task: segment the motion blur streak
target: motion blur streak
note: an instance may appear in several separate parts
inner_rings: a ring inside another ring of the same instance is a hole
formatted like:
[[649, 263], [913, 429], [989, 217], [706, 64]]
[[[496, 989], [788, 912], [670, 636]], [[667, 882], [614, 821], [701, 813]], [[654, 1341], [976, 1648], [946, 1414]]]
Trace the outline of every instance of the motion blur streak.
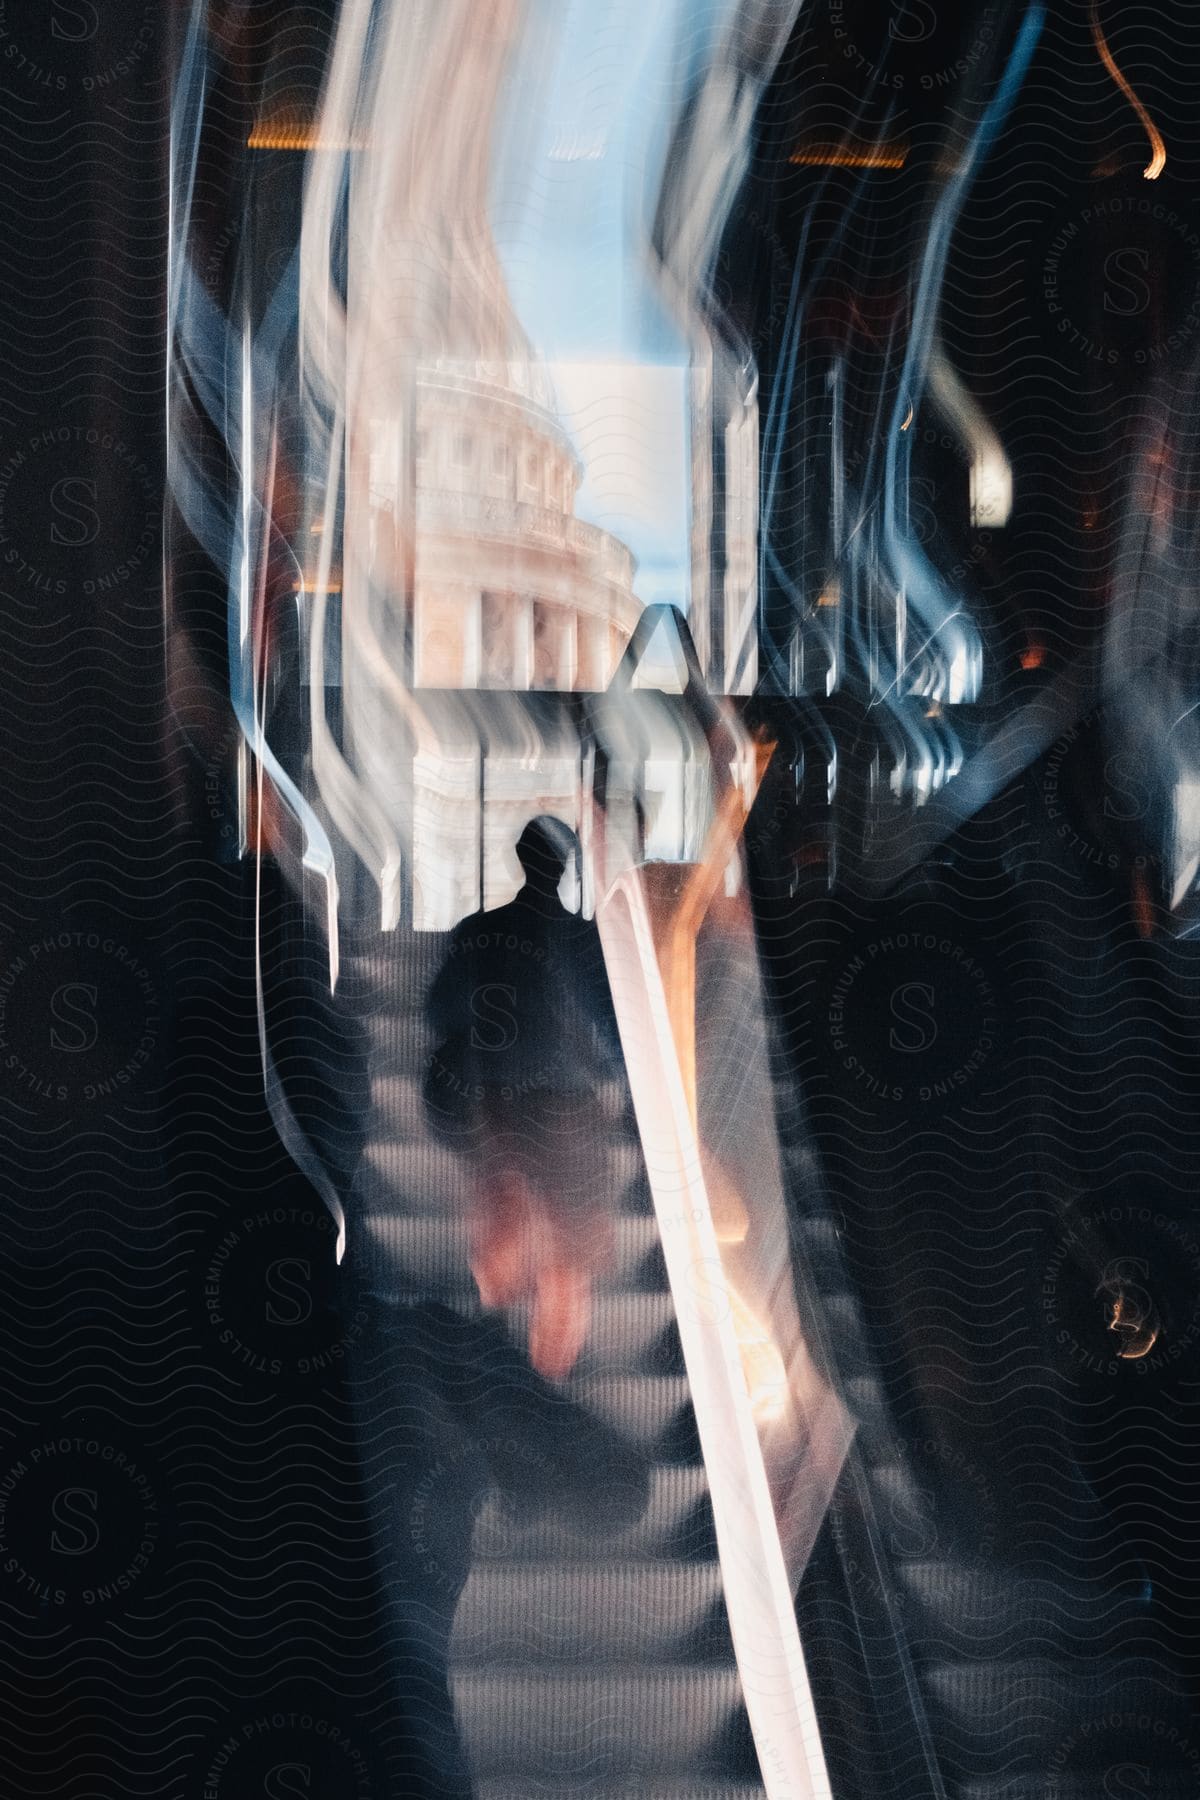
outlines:
[[[295, 270], [286, 271], [253, 333], [246, 283], [239, 283], [245, 303], [239, 327], [208, 296], [190, 258], [190, 237], [207, 88], [206, 8], [197, 0], [184, 37], [172, 110], [169, 225], [170, 251], [168, 300], [167, 469], [171, 498], [189, 532], [227, 579], [229, 702], [245, 746], [252, 751], [260, 773], [260, 797], [266, 781], [298, 824], [302, 835], [301, 867], [315, 878], [322, 896], [320, 925], [327, 938], [331, 979], [336, 980], [338, 961], [338, 884], [333, 848], [325, 827], [264, 731], [256, 651], [262, 647], [261, 604], [272, 537], [269, 503], [276, 437], [275, 414], [279, 366], [294, 304]], [[344, 1208], [332, 1180], [295, 1120], [269, 1049], [259, 976], [259, 1031], [267, 1099], [284, 1144], [331, 1211], [338, 1228], [336, 1254], [340, 1262], [346, 1243]], [[237, 490], [231, 502], [228, 480], [206, 460], [203, 447], [206, 426], [224, 443]], [[239, 766], [249, 767], [243, 750]]]
[[1151, 148], [1151, 160], [1143, 171], [1144, 179], [1155, 180], [1165, 168], [1167, 159], [1164, 141], [1148, 112], [1119, 68], [1108, 45], [1100, 24], [1097, 0], [1092, 1], [1092, 31], [1097, 50], [1108, 72], [1134, 109], [1149, 139]]
[[[1162, 851], [1154, 858], [1163, 868], [1162, 892], [1153, 898], [1175, 914], [1174, 928], [1179, 935], [1193, 936], [1197, 928], [1195, 887], [1200, 863], [1200, 714], [1196, 701], [1197, 651], [1193, 586], [1197, 533], [1196, 493], [1200, 487], [1200, 439], [1195, 418], [1200, 371], [1194, 363], [1186, 379], [1177, 383], [1160, 382], [1145, 396], [1142, 427], [1135, 443], [1131, 489], [1116, 554], [1104, 641], [1101, 680], [1108, 699], [1115, 765], [1138, 769], [1142, 785], [1139, 826]], [[1134, 913], [1146, 937], [1154, 930], [1152, 898], [1143, 878]]]
[[903, 148], [891, 147], [883, 144], [858, 150], [840, 147], [818, 147], [794, 151], [789, 159], [794, 166], [821, 167], [872, 168], [902, 169], [905, 165], [908, 152]]
[[[788, 156], [793, 166], [861, 172], [850, 182], [826, 175], [804, 211], [764, 434], [759, 587], [765, 595], [773, 587], [786, 604], [787, 636], [767, 636], [768, 676], [784, 693], [819, 699], [844, 689], [861, 697], [881, 748], [863, 831], [863, 856], [872, 864], [879, 819], [901, 801], [920, 810], [959, 776], [965, 754], [956, 724], [946, 710], [979, 700], [984, 680], [983, 633], [965, 559], [948, 568], [943, 542], [922, 528], [929, 478], [921, 470], [922, 416], [932, 405], [965, 453], [970, 472], [970, 527], [982, 533], [1008, 526], [1013, 510], [1012, 470], [1000, 438], [941, 345], [938, 321], [952, 242], [969, 191], [1025, 80], [1044, 24], [1044, 10], [1034, 5], [1021, 18], [1004, 64], [983, 99], [962, 108], [953, 125], [954, 138], [930, 166], [935, 188], [927, 224], [914, 236], [910, 265], [887, 298], [887, 313], [871, 317], [840, 269], [857, 233], [872, 234], [879, 193], [890, 193], [887, 171], [906, 164], [886, 94], [876, 142], [800, 146]], [[802, 411], [829, 445], [828, 480], [810, 484], [819, 502], [799, 524], [779, 506], [794, 449], [787, 439]], [[810, 233], [820, 212], [838, 220], [819, 251], [810, 251]], [[806, 564], [813, 584], [805, 591], [795, 572]], [[814, 707], [813, 729], [824, 730]]]
[[[905, 501], [910, 479], [911, 441], [901, 435], [900, 426], [911, 395], [921, 396], [927, 379], [936, 325], [937, 309], [954, 227], [973, 179], [1014, 100], [1028, 68], [1045, 19], [1041, 7], [1033, 7], [1026, 13], [1003, 77], [934, 210], [912, 306], [912, 319], [907, 348], [897, 387], [892, 428], [886, 436], [881, 554], [883, 565], [899, 597], [902, 618], [897, 633], [897, 666], [894, 673], [881, 668], [883, 697], [899, 689], [901, 680], [930, 649], [937, 649], [933, 670], [913, 690], [930, 698], [954, 703], [975, 698], [980, 688], [982, 651], [978, 635], [955, 598], [948, 593], [907, 523]], [[903, 614], [911, 606], [919, 618], [922, 636], [916, 653], [903, 649]]]
[[[964, 765], [954, 784], [921, 815], [896, 816], [868, 871], [876, 890], [886, 891], [1035, 760], [1063, 733], [1075, 729], [1097, 703], [1103, 704], [1109, 767], [1136, 772], [1137, 804], [1110, 800], [1107, 813], [1116, 842], [1127, 832], [1126, 853], [1138, 859], [1128, 897], [1136, 929], [1147, 939], [1166, 924], [1177, 937], [1192, 937], [1199, 930], [1197, 880], [1200, 870], [1200, 708], [1196, 704], [1197, 648], [1192, 575], [1197, 549], [1200, 440], [1196, 424], [1200, 366], [1193, 356], [1192, 367], [1171, 380], [1160, 378], [1143, 394], [1097, 639], [1004, 718]], [[1044, 666], [1045, 646], [1033, 641], [1021, 655], [1022, 666], [1032, 672]]]

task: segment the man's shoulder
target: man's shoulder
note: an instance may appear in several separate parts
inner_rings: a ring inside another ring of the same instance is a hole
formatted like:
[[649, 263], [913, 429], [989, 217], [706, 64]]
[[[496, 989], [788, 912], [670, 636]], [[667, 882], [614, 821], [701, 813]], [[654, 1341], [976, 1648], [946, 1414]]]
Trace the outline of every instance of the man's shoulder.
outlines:
[[567, 976], [582, 958], [590, 960], [599, 953], [599, 932], [594, 922], [559, 907], [551, 911], [519, 897], [492, 911], [472, 915], [453, 928], [443, 968], [479, 961], [496, 966], [514, 957], [546, 973], [556, 969]]
[[510, 902], [503, 906], [486, 912], [478, 912], [468, 915], [456, 925], [450, 935], [448, 950], [449, 954], [460, 954], [464, 951], [493, 948], [514, 930], [519, 915], [516, 902]]

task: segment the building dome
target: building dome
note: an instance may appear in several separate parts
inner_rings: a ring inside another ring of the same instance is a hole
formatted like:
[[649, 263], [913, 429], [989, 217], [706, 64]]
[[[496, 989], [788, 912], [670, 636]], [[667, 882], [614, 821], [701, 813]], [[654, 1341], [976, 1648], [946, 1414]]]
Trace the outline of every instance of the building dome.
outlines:
[[533, 355], [469, 359], [445, 354], [426, 358], [418, 369], [415, 459], [416, 506], [414, 672], [417, 686], [566, 691], [605, 688], [642, 609], [633, 594], [634, 558], [617, 538], [575, 517], [574, 506], [583, 471], [571, 441], [557, 420], [553, 387], [544, 368]]

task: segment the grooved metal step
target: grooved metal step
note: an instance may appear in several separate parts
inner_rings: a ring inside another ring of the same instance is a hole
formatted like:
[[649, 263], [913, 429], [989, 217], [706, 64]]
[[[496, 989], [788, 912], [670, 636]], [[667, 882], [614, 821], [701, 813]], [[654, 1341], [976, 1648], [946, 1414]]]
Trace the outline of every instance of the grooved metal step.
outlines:
[[400, 980], [383, 997], [383, 1005], [377, 989], [358, 984], [358, 967], [353, 967], [348, 977], [344, 963], [339, 977], [338, 992], [350, 1003], [361, 994], [364, 1000], [363, 1021], [379, 1037], [407, 1038], [410, 1031], [424, 1038], [428, 1033], [425, 1010], [428, 988], [437, 968], [436, 960], [427, 970], [414, 966], [411, 987]]
[[720, 1782], [690, 1782], [683, 1786], [673, 1781], [651, 1779], [637, 1783], [597, 1781], [587, 1781], [578, 1785], [546, 1784], [536, 1780], [517, 1786], [504, 1782], [486, 1781], [476, 1787], [476, 1800], [764, 1800], [764, 1790], [759, 1786], [738, 1781]]
[[[598, 1294], [594, 1299], [588, 1337], [572, 1379], [576, 1380], [612, 1375], [652, 1375], [681, 1377], [685, 1374], [672, 1301], [668, 1293], [655, 1291], [623, 1291]], [[522, 1343], [528, 1339], [529, 1307], [505, 1309], [511, 1333]]]
[[413, 1074], [392, 1074], [376, 1076], [371, 1085], [374, 1135], [367, 1149], [366, 1155], [385, 1158], [405, 1145], [424, 1139], [427, 1130], [423, 1090], [424, 1072]]
[[1163, 1722], [1163, 1739], [1147, 1738], [1147, 1748], [1162, 1740], [1164, 1761], [1170, 1750], [1164, 1733], [1173, 1723], [1184, 1738], [1187, 1730], [1177, 1690], [1165, 1680], [1140, 1671], [1124, 1656], [1103, 1656], [1073, 1664], [1050, 1658], [929, 1664], [921, 1676], [929, 1697], [931, 1725], [943, 1769], [950, 1779], [961, 1782], [989, 1774], [1001, 1776], [1050, 1753], [1089, 1723], [1118, 1715]]
[[1074, 1657], [1094, 1655], [1102, 1648], [1133, 1650], [1153, 1637], [1146, 1609], [1131, 1589], [1115, 1592], [1105, 1585], [1034, 1576], [1001, 1561], [923, 1560], [896, 1558], [897, 1596], [913, 1651], [926, 1658], [955, 1656], [1013, 1661], [1050, 1651]]
[[470, 1197], [470, 1178], [460, 1158], [427, 1138], [400, 1145], [373, 1140], [365, 1146], [356, 1189], [371, 1210], [398, 1217], [462, 1219]]
[[585, 1379], [572, 1384], [572, 1396], [631, 1440], [666, 1462], [688, 1462], [698, 1460], [699, 1451], [687, 1377], [630, 1376], [615, 1378]]
[[[658, 1466], [652, 1471], [650, 1500], [643, 1518], [625, 1534], [607, 1539], [606, 1555], [628, 1561], [638, 1557], [653, 1560], [670, 1556], [693, 1562], [716, 1556], [706, 1476], [702, 1465], [679, 1464]], [[596, 1562], [595, 1535], [574, 1528], [553, 1511], [533, 1520], [512, 1510], [498, 1494], [488, 1499], [476, 1525], [473, 1551], [481, 1561], [523, 1558], [574, 1563], [579, 1561]]]
[[[608, 1133], [602, 1151], [616, 1217], [614, 1261], [597, 1286], [587, 1340], [567, 1390], [571, 1398], [645, 1450], [652, 1463], [650, 1498], [643, 1516], [626, 1530], [598, 1537], [578, 1508], [530, 1508], [490, 1491], [475, 1525], [471, 1567], [455, 1615], [448, 1663], [457, 1724], [479, 1800], [764, 1800], [728, 1630], [707, 1487], [656, 1223], [625, 1080], [607, 1082], [600, 1096]], [[468, 1314], [479, 1308], [466, 1257], [465, 1215], [471, 1177], [460, 1159], [429, 1137], [422, 1089], [432, 1043], [421, 1009], [447, 940], [350, 960], [350, 976], [371, 1020], [372, 1128], [356, 1182], [358, 1236], [374, 1290], [395, 1300], [442, 1300]], [[527, 1307], [507, 1311], [510, 1334], [519, 1343], [528, 1335]]]
[[342, 957], [338, 984], [359, 997], [369, 997], [378, 1005], [385, 1001], [390, 1012], [401, 1013], [410, 1001], [413, 1005], [423, 1006], [428, 985], [444, 960], [450, 943], [450, 933], [398, 932], [381, 939], [378, 947], [367, 951], [355, 950]]
[[654, 1662], [730, 1660], [731, 1646], [716, 1563], [649, 1562], [596, 1564], [483, 1563], [476, 1561], [462, 1594], [454, 1624], [451, 1652], [460, 1665], [491, 1659], [618, 1663], [632, 1659], [648, 1659]]
[[[391, 1075], [372, 1084], [378, 1097], [371, 1135], [363, 1151], [363, 1182], [367, 1184], [374, 1204], [389, 1211], [420, 1213], [442, 1211], [461, 1212], [469, 1196], [471, 1176], [465, 1161], [452, 1150], [427, 1136], [420, 1080]], [[641, 1158], [638, 1146], [621, 1141], [606, 1149], [605, 1156], [614, 1193], [621, 1197], [620, 1211], [641, 1216], [648, 1214], [648, 1194], [641, 1179]]]
[[[397, 1289], [405, 1292], [447, 1296], [475, 1291], [467, 1262], [466, 1228], [460, 1219], [391, 1214], [373, 1210], [364, 1215], [361, 1225], [380, 1259], [380, 1268]], [[602, 1277], [600, 1289], [661, 1290], [665, 1284], [665, 1273], [655, 1220], [626, 1215], [616, 1221], [613, 1265]]]
[[615, 1776], [627, 1782], [638, 1773], [680, 1776], [741, 1773], [750, 1744], [737, 1673], [733, 1668], [660, 1667], [593, 1667], [586, 1673], [567, 1672], [553, 1666], [455, 1672], [451, 1681], [456, 1714], [471, 1768], [479, 1776], [529, 1769], [541, 1774]]
[[922, 1516], [922, 1510], [927, 1504], [921, 1477], [902, 1453], [895, 1449], [890, 1456], [876, 1461], [869, 1466], [868, 1475], [877, 1500], [885, 1516], [893, 1520], [904, 1521]]
[[[424, 1020], [423, 1001], [419, 1001], [398, 1019], [372, 1013], [367, 1020], [367, 1027], [377, 1049], [385, 1051], [387, 1056], [374, 1062], [371, 1089], [376, 1119], [391, 1128], [419, 1118], [414, 1109], [414, 1096], [404, 1091], [409, 1088], [421, 1090], [430, 1059], [436, 1047], [436, 1035]], [[640, 1148], [627, 1081], [622, 1077], [611, 1077], [599, 1083], [591, 1096], [613, 1133], [614, 1142], [623, 1144], [641, 1169]], [[416, 1136], [425, 1130], [422, 1110]]]
[[[1105, 1794], [1124, 1795], [1126, 1800], [1194, 1800], [1200, 1788], [1200, 1771], [1195, 1764], [1176, 1768], [1161, 1766], [1157, 1759], [1170, 1757], [1170, 1747], [1161, 1750], [1153, 1739], [1141, 1750], [1134, 1748], [1126, 1761], [1109, 1770], [1083, 1772], [1052, 1767], [1039, 1774], [1014, 1774], [951, 1783], [947, 1800], [1104, 1800]], [[1111, 1772], [1114, 1782], [1106, 1789], [1103, 1783]], [[1124, 1788], [1114, 1785], [1118, 1779], [1124, 1779]], [[1197, 1742], [1194, 1732], [1189, 1748]]]

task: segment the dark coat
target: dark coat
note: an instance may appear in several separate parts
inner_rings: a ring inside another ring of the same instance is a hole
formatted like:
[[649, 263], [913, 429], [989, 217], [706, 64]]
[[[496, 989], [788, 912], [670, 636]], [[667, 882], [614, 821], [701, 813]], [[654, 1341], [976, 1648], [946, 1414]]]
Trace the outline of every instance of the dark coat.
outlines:
[[453, 933], [445, 961], [431, 987], [425, 1009], [437, 1043], [425, 1090], [434, 1114], [463, 1116], [486, 1093], [507, 1092], [514, 1100], [535, 1092], [582, 1095], [617, 1073], [622, 1065], [619, 1039], [597, 925], [565, 911], [556, 899], [526, 887], [507, 906], [463, 920]]

